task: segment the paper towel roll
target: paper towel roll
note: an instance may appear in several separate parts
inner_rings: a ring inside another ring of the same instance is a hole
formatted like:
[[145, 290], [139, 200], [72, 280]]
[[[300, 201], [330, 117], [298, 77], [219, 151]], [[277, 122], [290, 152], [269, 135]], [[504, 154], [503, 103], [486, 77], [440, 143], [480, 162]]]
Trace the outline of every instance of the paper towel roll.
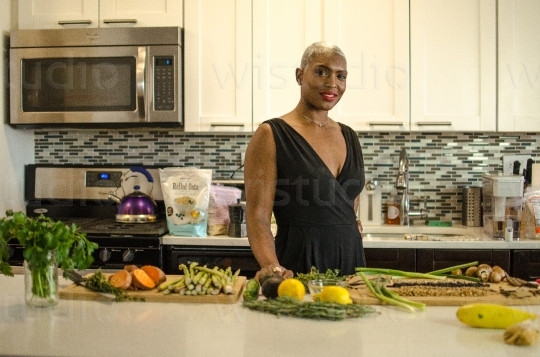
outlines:
[[531, 184], [533, 186], [540, 186], [540, 163], [535, 163], [532, 165]]

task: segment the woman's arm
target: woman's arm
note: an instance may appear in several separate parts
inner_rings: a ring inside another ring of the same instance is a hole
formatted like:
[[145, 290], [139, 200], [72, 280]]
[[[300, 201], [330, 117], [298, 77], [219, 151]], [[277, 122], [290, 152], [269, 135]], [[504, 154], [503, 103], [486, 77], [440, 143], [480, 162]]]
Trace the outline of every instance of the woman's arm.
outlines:
[[249, 243], [253, 253], [262, 269], [257, 273], [258, 277], [267, 273], [280, 273], [285, 277], [292, 276], [292, 272], [281, 267], [276, 255], [274, 240], [271, 230], [271, 221], [277, 178], [276, 149], [272, 130], [268, 124], [262, 124], [256, 131], [249, 143], [245, 154], [244, 178], [246, 198], [246, 223]]

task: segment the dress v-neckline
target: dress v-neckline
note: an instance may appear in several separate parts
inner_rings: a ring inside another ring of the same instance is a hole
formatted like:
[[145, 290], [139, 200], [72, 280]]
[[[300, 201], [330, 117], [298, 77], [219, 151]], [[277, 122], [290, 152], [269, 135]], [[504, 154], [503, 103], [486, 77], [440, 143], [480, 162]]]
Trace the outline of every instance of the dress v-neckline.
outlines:
[[349, 160], [349, 145], [347, 137], [344, 132], [341, 123], [338, 123], [340, 127], [341, 133], [345, 141], [346, 156], [340, 171], [336, 177], [333, 173], [328, 166], [313, 147], [296, 129], [284, 120], [280, 118], [277, 118], [284, 124], [293, 132], [295, 136], [299, 137], [306, 145], [312, 153], [315, 158], [321, 163], [329, 174], [337, 181], [339, 181], [339, 178], [342, 174]]

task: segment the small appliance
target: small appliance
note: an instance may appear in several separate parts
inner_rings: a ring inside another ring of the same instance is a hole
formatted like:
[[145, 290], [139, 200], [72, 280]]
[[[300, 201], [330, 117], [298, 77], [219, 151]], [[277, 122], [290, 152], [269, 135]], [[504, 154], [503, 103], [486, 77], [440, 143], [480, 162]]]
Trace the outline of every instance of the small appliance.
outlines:
[[482, 178], [483, 182], [482, 190], [483, 204], [483, 218], [484, 232], [489, 236], [495, 239], [505, 239], [505, 235], [509, 221], [512, 225], [513, 239], [518, 241], [521, 235], [521, 223], [522, 215], [523, 195], [524, 177], [520, 175], [503, 175], [483, 174]]
[[182, 60], [182, 29], [178, 27], [135, 27], [131, 28], [87, 28], [65, 29], [15, 30], [10, 32], [10, 125], [25, 127], [74, 126], [122, 127], [143, 126], [174, 126], [179, 127], [183, 125]]

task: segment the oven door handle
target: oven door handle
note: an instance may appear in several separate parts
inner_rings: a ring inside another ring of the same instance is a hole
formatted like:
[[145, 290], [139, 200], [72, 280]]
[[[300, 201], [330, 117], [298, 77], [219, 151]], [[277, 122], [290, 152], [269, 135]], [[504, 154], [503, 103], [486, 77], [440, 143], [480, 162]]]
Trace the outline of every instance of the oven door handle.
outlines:
[[146, 57], [147, 49], [143, 46], [138, 47], [138, 53], [136, 67], [136, 91], [139, 114], [139, 117], [144, 120], [146, 116], [145, 89], [146, 67]]

